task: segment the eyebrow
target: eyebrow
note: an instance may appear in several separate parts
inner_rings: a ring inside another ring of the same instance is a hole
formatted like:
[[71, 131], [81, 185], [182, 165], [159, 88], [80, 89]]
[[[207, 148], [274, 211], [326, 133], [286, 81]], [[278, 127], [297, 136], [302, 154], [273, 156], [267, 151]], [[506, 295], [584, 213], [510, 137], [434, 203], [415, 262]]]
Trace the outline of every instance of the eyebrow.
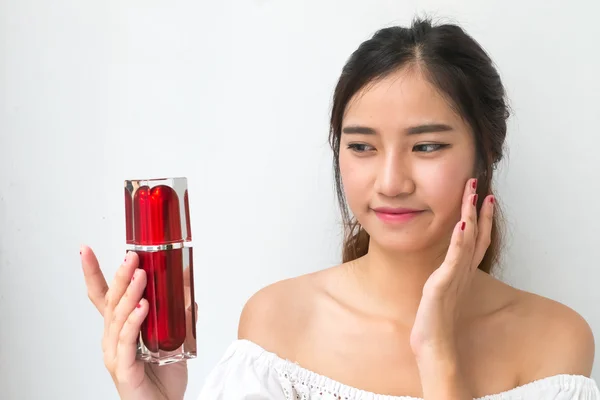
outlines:
[[[450, 126], [445, 124], [425, 124], [407, 128], [405, 132], [409, 135], [421, 134], [425, 133], [444, 132], [451, 131], [454, 129]], [[360, 134], [373, 135], [377, 133], [375, 129], [369, 127], [356, 125], [351, 125], [343, 128], [341, 133], [348, 134]]]

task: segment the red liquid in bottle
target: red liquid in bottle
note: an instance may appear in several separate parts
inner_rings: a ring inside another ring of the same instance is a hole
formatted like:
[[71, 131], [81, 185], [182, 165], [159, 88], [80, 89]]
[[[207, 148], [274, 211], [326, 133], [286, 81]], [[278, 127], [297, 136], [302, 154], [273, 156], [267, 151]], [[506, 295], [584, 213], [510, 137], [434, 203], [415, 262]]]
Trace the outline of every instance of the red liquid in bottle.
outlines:
[[[147, 283], [143, 297], [149, 302], [149, 312], [141, 328], [142, 338], [145, 346], [152, 352], [177, 350], [184, 342], [186, 337], [185, 302], [183, 260], [183, 252], [191, 249], [184, 248], [151, 252], [135, 251], [139, 256], [139, 267], [145, 270], [147, 275]], [[128, 228], [134, 225], [133, 231], [127, 230], [128, 242], [132, 233], [135, 238], [135, 245], [160, 245], [183, 241], [180, 219], [179, 199], [176, 192], [169, 186], [161, 185], [150, 188], [146, 186], [138, 188], [133, 199], [132, 212], [135, 225], [130, 221], [131, 217], [126, 202], [126, 215]]]

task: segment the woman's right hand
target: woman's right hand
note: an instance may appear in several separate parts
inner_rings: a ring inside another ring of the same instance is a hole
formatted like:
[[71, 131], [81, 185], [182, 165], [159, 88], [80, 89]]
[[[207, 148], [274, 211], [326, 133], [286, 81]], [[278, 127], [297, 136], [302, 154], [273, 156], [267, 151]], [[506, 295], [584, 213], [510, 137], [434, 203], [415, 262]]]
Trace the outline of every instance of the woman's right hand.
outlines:
[[141, 325], [147, 315], [149, 306], [147, 301], [142, 297], [146, 282], [146, 272], [138, 267], [139, 259], [135, 252], [129, 252], [116, 274], [111, 286], [108, 286], [95, 255], [89, 247], [82, 246], [81, 251], [82, 266], [89, 298], [104, 318], [104, 330], [102, 345], [105, 365], [111, 376], [121, 399], [130, 400], [176, 400], [183, 399], [187, 384], [187, 363], [183, 361], [163, 366], [147, 363], [136, 359], [137, 343]]

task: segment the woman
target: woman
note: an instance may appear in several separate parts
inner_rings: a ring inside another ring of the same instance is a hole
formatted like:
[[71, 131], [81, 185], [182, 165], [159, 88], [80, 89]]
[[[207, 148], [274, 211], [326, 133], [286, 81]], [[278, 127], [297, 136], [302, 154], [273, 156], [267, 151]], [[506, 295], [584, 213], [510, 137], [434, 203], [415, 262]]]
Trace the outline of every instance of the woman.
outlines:
[[[479, 45], [456, 25], [433, 26], [428, 20], [416, 20], [410, 28], [397, 27], [382, 29], [358, 48], [345, 65], [334, 94], [330, 139], [333, 150], [337, 192], [347, 229], [342, 265], [279, 282], [260, 290], [247, 303], [240, 318], [238, 337], [205, 382], [200, 400], [301, 399], [399, 399], [408, 397], [430, 399], [517, 399], [600, 399], [598, 388], [590, 377], [594, 356], [594, 338], [586, 321], [563, 304], [507, 286], [490, 275], [500, 249], [500, 214], [492, 192], [493, 170], [502, 157], [508, 115], [503, 85], [491, 61]], [[122, 399], [183, 399], [188, 373], [184, 363], [157, 368], [135, 360], [136, 337], [149, 306], [141, 298], [146, 278], [135, 253], [129, 254], [109, 290], [92, 251], [82, 247], [82, 261], [90, 298], [106, 319], [103, 347], [106, 363]]]

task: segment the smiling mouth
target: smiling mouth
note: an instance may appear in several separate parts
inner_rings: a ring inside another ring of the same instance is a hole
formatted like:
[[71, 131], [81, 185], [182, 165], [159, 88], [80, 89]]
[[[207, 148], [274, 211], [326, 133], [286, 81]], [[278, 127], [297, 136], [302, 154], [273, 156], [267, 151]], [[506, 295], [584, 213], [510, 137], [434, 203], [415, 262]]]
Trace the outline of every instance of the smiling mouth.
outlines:
[[375, 212], [387, 214], [403, 214], [420, 212], [423, 210], [409, 208], [393, 207], [378, 207], [373, 209]]
[[404, 209], [378, 208], [373, 210], [378, 218], [384, 222], [389, 223], [398, 223], [407, 222], [412, 220], [421, 214], [424, 210]]

